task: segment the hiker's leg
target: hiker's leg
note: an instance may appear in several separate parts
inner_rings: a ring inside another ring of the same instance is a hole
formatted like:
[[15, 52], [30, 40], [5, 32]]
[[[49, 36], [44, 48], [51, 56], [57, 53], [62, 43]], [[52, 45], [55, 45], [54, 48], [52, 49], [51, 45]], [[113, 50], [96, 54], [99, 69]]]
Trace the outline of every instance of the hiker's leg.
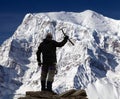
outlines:
[[56, 66], [54, 64], [53, 66], [49, 66], [48, 73], [47, 85], [47, 89], [48, 91], [52, 91], [52, 84], [54, 80], [55, 73], [56, 69]]
[[46, 81], [41, 81], [41, 91], [45, 91], [46, 89]]
[[48, 70], [47, 66], [42, 66], [41, 77], [41, 91], [45, 91], [46, 89], [46, 81]]

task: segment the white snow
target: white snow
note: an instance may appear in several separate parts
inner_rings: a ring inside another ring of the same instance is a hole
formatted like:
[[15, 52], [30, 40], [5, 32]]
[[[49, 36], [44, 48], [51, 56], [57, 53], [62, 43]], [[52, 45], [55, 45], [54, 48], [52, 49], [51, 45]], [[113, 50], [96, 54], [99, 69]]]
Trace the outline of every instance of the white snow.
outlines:
[[12, 37], [5, 41], [0, 47], [0, 77], [4, 78], [0, 80], [0, 96], [3, 99], [12, 99], [15, 94], [25, 94], [26, 91], [36, 91], [40, 90], [40, 75], [41, 69], [37, 66], [36, 53], [38, 47], [41, 41], [44, 39], [47, 32], [51, 32], [53, 34], [54, 40], [61, 41], [64, 36], [60, 30], [62, 28], [64, 28], [64, 31], [69, 37], [75, 45], [73, 46], [69, 41], [65, 46], [61, 48], [57, 48], [57, 61], [58, 73], [55, 77], [54, 81], [53, 86], [54, 91], [61, 93], [65, 91], [73, 88], [78, 89], [85, 89], [87, 93], [89, 99], [120, 99], [120, 61], [119, 63], [120, 57], [120, 21], [118, 20], [111, 19], [100, 14], [90, 10], [86, 10], [86, 11], [78, 13], [72, 12], [52, 12], [27, 14], [20, 25], [15, 32]]

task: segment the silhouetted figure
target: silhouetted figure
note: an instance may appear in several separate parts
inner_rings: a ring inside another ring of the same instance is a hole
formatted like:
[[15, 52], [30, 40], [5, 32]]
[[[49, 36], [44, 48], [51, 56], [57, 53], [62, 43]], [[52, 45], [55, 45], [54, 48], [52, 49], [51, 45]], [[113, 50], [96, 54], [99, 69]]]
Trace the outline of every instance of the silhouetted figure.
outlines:
[[[42, 64], [41, 79], [41, 90], [43, 91], [47, 91], [45, 90], [53, 92], [52, 91], [52, 84], [54, 80], [54, 76], [56, 71], [56, 61], [57, 63], [56, 54], [56, 47], [60, 47], [64, 46], [67, 41], [69, 37], [67, 36], [65, 36], [63, 41], [61, 42], [57, 42], [54, 40], [52, 40], [52, 34], [50, 33], [48, 33], [42, 43], [41, 42], [38, 48], [38, 50], [36, 54], [37, 54], [37, 58], [38, 64], [40, 67]], [[43, 62], [41, 62], [41, 52], [42, 54], [42, 58]]]

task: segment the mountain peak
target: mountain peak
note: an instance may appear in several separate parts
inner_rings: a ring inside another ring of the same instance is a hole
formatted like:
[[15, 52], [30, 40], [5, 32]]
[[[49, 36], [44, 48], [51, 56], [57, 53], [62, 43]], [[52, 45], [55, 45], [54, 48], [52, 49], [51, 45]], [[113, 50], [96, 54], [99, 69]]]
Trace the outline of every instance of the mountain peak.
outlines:
[[[4, 76], [4, 79], [1, 79], [0, 84], [0, 97], [3, 97], [3, 99], [9, 99], [5, 97], [7, 97], [12, 93], [20, 94], [18, 93], [24, 94], [28, 90], [33, 91], [33, 90], [37, 91], [41, 88], [40, 79], [40, 69], [37, 64], [36, 53], [39, 45], [44, 38], [45, 34], [49, 31], [53, 34], [54, 40], [58, 41], [58, 42], [62, 40], [64, 36], [60, 30], [60, 29], [64, 27], [64, 31], [69, 37], [76, 46], [72, 46], [69, 41], [64, 47], [57, 49], [57, 59], [58, 73], [55, 78], [53, 85], [53, 90], [58, 93], [61, 93], [74, 88], [77, 89], [86, 89], [89, 99], [119, 99], [116, 97], [120, 97], [120, 93], [119, 91], [120, 85], [119, 78], [118, 74], [120, 73], [120, 61], [119, 63], [120, 57], [120, 26], [119, 22], [112, 20], [101, 15], [95, 12], [90, 10], [85, 11], [80, 13], [70, 12], [62, 12], [36, 13], [32, 14], [30, 13], [26, 15], [21, 25], [17, 29], [11, 38], [4, 43], [0, 48], [0, 64], [1, 68], [0, 72], [0, 76]], [[102, 88], [104, 88], [106, 94], [103, 96]], [[93, 90], [97, 94], [93, 96]], [[107, 92], [108, 90], [111, 94], [111, 97]], [[103, 86], [100, 89], [99, 86]], [[53, 25], [53, 21], [55, 22]]]
[[80, 13], [84, 15], [82, 16], [87, 16], [84, 18], [89, 18], [91, 21], [91, 18], [94, 22], [96, 18], [102, 20], [105, 18], [104, 16], [94, 11], [90, 10], [86, 10]]
[[87, 15], [91, 15], [95, 13], [97, 13], [97, 12], [90, 10], [86, 10], [81, 13], [85, 13]]

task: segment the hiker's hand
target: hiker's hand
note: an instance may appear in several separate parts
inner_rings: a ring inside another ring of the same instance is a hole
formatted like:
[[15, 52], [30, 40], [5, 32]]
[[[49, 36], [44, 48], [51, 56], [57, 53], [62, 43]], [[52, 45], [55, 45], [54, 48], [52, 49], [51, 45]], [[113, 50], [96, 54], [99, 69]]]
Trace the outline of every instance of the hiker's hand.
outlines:
[[70, 37], [66, 35], [65, 38], [66, 39], [68, 40], [69, 38]]
[[38, 62], [38, 66], [41, 67], [42, 63], [40, 62]]
[[55, 71], [55, 75], [57, 75], [58, 71], [57, 68]]

